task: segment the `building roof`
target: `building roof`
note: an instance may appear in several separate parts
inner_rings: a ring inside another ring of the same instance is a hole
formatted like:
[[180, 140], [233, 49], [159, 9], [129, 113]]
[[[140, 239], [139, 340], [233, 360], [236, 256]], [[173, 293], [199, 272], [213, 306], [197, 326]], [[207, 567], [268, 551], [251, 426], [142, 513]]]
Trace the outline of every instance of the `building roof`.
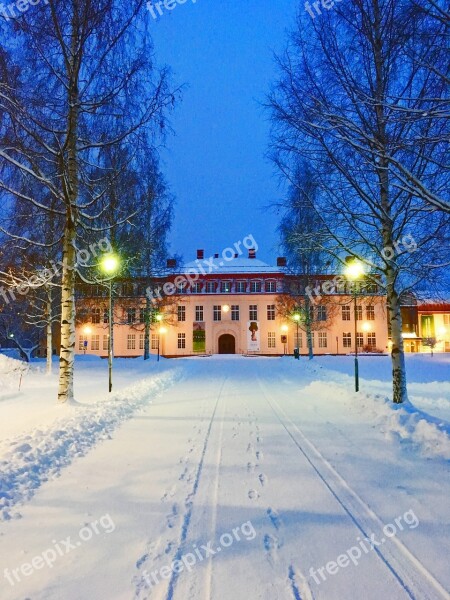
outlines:
[[271, 266], [264, 262], [258, 259], [253, 259], [240, 257], [227, 260], [220, 257], [212, 260], [209, 259], [193, 261], [186, 263], [176, 270], [179, 274], [197, 272], [203, 276], [202, 268], [208, 275], [245, 274], [267, 274], [284, 273], [283, 267]]

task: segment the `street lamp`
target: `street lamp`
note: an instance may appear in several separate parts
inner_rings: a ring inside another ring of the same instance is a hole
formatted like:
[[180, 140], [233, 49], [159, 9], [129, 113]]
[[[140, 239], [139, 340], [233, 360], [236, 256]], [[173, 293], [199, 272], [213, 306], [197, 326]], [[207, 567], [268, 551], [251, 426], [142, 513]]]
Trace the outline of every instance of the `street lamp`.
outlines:
[[108, 348], [108, 362], [109, 384], [109, 394], [112, 390], [112, 377], [113, 355], [113, 292], [112, 285], [114, 277], [120, 267], [120, 260], [115, 254], [108, 254], [103, 257], [100, 264], [101, 271], [108, 276], [109, 292], [109, 325]]
[[282, 337], [282, 341], [284, 344], [284, 355], [288, 354], [287, 353], [287, 346], [288, 336], [287, 336], [289, 328], [287, 324], [283, 324], [281, 327]]
[[[355, 391], [359, 392], [359, 368], [358, 359], [357, 320], [358, 313], [357, 306], [357, 301], [356, 286], [352, 285], [352, 292], [354, 303], [354, 319], [355, 323], [354, 327], [355, 343], [354, 375], [355, 379]], [[364, 275], [364, 269], [362, 264], [358, 259], [353, 259], [347, 263], [345, 270], [345, 275], [348, 280], [355, 282]]]

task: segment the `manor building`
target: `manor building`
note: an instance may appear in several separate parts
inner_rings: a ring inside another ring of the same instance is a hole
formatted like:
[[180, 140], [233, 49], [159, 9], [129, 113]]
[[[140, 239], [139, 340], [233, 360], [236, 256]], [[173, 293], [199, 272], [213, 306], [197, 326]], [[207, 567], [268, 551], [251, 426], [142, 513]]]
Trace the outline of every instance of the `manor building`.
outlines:
[[[285, 258], [278, 258], [274, 267], [257, 259], [255, 250], [250, 249], [247, 257], [237, 254], [233, 258], [216, 255], [207, 261], [203, 250], [197, 251], [197, 260], [179, 266], [169, 259], [166, 271], [150, 280], [138, 277], [118, 280], [113, 284], [114, 304], [114, 355], [118, 357], [138, 357], [144, 353], [145, 325], [150, 305], [151, 323], [150, 352], [169, 357], [218, 354], [275, 355], [292, 354], [296, 347], [302, 356], [308, 354], [306, 319], [310, 320], [312, 343], [315, 354], [351, 354], [355, 345], [355, 315], [357, 323], [356, 339], [359, 351], [387, 352], [388, 338], [385, 294], [373, 282], [362, 285], [356, 290], [343, 280], [330, 292], [319, 295], [308, 291], [336, 278], [328, 274], [309, 279], [288, 272]], [[109, 315], [107, 286], [80, 284], [77, 291], [76, 352], [106, 357], [108, 350]], [[354, 305], [356, 294], [356, 313]]]

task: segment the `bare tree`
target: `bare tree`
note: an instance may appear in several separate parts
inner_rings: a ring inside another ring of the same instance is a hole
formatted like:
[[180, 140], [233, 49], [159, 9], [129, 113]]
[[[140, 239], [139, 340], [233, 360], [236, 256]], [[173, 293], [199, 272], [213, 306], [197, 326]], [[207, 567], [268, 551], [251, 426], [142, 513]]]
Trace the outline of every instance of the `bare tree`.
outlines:
[[[174, 95], [169, 91], [167, 70], [155, 68], [150, 38], [138, 16], [146, 3], [142, 0], [124, 4], [114, 0], [49, 0], [45, 10], [29, 11], [18, 20], [16, 28], [21, 45], [11, 44], [12, 71], [25, 62], [27, 66], [19, 75], [19, 86], [13, 87], [7, 83], [0, 88], [0, 107], [7, 116], [2, 125], [5, 142], [0, 149], [5, 165], [0, 176], [0, 187], [6, 197], [17, 198], [64, 220], [62, 242], [63, 266], [61, 285], [61, 332], [59, 401], [64, 402], [73, 398], [73, 381], [75, 330], [75, 295], [77, 236], [84, 237], [86, 230], [100, 231], [99, 220], [110, 207], [103, 202], [105, 192], [111, 184], [110, 169], [106, 154], [109, 148], [126, 144], [139, 149], [139, 139], [146, 136], [149, 140], [164, 127], [166, 109], [173, 105]], [[45, 193], [37, 197], [26, 188], [30, 181], [39, 184]], [[45, 199], [49, 196], [54, 201], [51, 209]], [[32, 243], [39, 244], [39, 240], [31, 238]]]
[[[444, 262], [449, 232], [449, 216], [440, 211], [430, 211], [423, 202], [425, 194], [418, 183], [426, 181], [426, 189], [437, 197], [448, 187], [448, 173], [438, 168], [445, 142], [442, 137], [444, 123], [434, 109], [433, 98], [444, 92], [432, 73], [421, 68], [404, 51], [413, 38], [418, 53], [421, 40], [408, 7], [393, 0], [356, 0], [337, 7], [311, 22], [303, 23], [301, 15], [285, 54], [277, 60], [282, 74], [269, 99], [273, 117], [273, 150], [283, 170], [289, 172], [302, 156], [312, 162], [320, 188], [316, 209], [327, 232], [326, 248], [343, 266], [347, 255], [364, 261], [368, 275], [380, 274], [387, 294], [388, 316], [392, 341], [393, 401], [399, 404], [407, 399], [407, 390], [399, 295], [426, 282], [439, 281], [438, 268]], [[415, 244], [403, 243], [407, 235]]]

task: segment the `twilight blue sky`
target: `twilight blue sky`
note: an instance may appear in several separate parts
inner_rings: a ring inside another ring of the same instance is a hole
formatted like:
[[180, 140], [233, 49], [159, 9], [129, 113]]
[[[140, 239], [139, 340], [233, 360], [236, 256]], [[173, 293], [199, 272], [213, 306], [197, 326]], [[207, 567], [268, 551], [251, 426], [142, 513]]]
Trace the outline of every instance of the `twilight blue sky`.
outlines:
[[285, 31], [293, 25], [296, 8], [295, 0], [252, 0], [223, 2], [219, 0], [186, 0], [186, 4], [178, 5], [171, 12], [167, 11], [156, 21], [148, 14], [149, 28], [153, 36], [158, 62], [172, 66], [176, 82], [187, 84], [183, 99], [171, 121], [176, 135], [167, 140], [167, 150], [163, 152], [163, 170], [177, 199], [175, 222], [171, 237], [171, 251], [183, 254], [186, 260], [192, 258], [197, 248], [204, 248], [208, 254], [219, 252], [251, 233], [260, 247], [258, 258], [272, 261], [278, 253], [277, 219], [274, 213], [264, 208], [279, 198], [280, 192], [273, 166], [264, 156], [267, 149], [269, 128], [268, 115], [260, 106], [277, 74], [272, 55], [284, 48], [286, 41]]

